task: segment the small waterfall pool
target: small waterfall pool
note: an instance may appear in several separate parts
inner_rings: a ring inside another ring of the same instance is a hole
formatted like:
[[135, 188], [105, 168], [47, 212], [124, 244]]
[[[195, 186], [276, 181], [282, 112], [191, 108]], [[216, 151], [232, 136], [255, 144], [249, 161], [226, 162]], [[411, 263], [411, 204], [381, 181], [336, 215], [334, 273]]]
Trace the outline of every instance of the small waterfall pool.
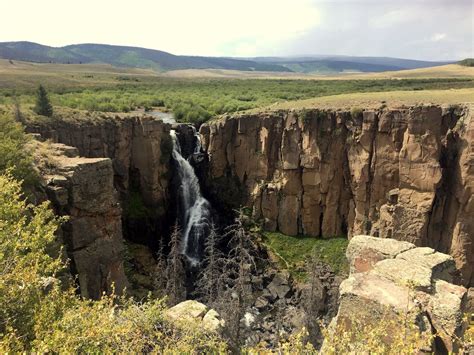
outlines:
[[[204, 240], [209, 232], [211, 213], [211, 207], [209, 202], [202, 196], [198, 178], [192, 166], [188, 160], [183, 157], [179, 140], [175, 130], [171, 130], [170, 133], [173, 144], [172, 156], [176, 163], [179, 182], [178, 191], [179, 205], [181, 213], [182, 227], [182, 252], [193, 266], [198, 265], [201, 259]], [[199, 135], [195, 131], [196, 141], [196, 145], [194, 150], [194, 154], [200, 153], [201, 149], [200, 139]]]

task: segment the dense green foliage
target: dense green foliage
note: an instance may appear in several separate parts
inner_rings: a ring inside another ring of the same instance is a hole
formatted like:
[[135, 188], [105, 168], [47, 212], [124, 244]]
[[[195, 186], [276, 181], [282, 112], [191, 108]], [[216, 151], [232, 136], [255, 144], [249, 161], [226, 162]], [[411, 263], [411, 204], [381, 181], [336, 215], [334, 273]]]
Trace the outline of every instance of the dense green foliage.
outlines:
[[51, 117], [53, 114], [53, 109], [51, 104], [47, 93], [45, 88], [41, 85], [40, 84], [36, 93], [36, 103], [34, 108], [34, 112], [40, 115]]
[[[474, 80], [468, 79], [422, 79], [388, 80], [273, 80], [251, 79], [183, 79], [161, 78], [151, 81], [141, 83], [139, 77], [137, 82], [132, 82], [113, 87], [100, 87], [87, 89], [59, 88], [50, 91], [51, 102], [56, 106], [63, 106], [75, 109], [94, 111], [127, 112], [139, 108], [148, 108], [156, 106], [164, 106], [173, 111], [178, 120], [190, 122], [204, 122], [215, 115], [268, 106], [280, 102], [332, 95], [359, 92], [375, 92], [395, 90], [420, 90], [474, 87]], [[16, 91], [15, 95], [20, 95], [21, 102], [27, 104], [33, 104], [33, 95], [27, 91], [20, 92]], [[12, 103], [13, 91], [4, 91], [3, 103]], [[0, 94], [0, 105], [3, 98]]]
[[0, 173], [10, 169], [13, 176], [19, 179], [23, 179], [27, 185], [31, 183], [35, 180], [35, 174], [32, 168], [32, 158], [27, 146], [29, 139], [25, 133], [22, 126], [19, 123], [15, 122], [12, 116], [7, 114], [2, 114], [0, 111]]
[[298, 279], [304, 279], [306, 270], [305, 266], [308, 259], [314, 255], [318, 260], [329, 265], [335, 273], [344, 276], [348, 274], [348, 265], [345, 253], [348, 243], [347, 238], [330, 238], [326, 239], [304, 236], [289, 236], [276, 232], [263, 232], [264, 236], [264, 242], [270, 250], [279, 260], [281, 266], [287, 269]]
[[0, 305], [0, 333], [2, 337], [0, 349], [23, 350], [27, 344], [34, 340], [35, 318], [39, 311], [40, 302], [44, 296], [46, 288], [61, 269], [63, 265], [59, 257], [55, 258], [47, 254], [47, 249], [55, 238], [54, 234], [59, 224], [59, 220], [54, 217], [46, 203], [35, 207], [29, 206], [21, 197], [21, 185], [9, 175], [0, 175]]

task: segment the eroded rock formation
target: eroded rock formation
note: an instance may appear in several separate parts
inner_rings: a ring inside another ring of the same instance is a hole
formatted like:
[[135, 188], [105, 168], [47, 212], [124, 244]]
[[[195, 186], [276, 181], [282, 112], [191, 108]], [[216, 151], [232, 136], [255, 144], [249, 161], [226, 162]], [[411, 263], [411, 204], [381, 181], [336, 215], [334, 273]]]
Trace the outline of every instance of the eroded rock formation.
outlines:
[[[278, 230], [289, 235], [301, 234], [320, 236], [367, 234], [404, 240], [419, 246], [427, 246], [452, 255], [462, 273], [462, 281], [466, 286], [474, 283], [474, 121], [468, 107], [419, 106], [415, 107], [358, 113], [312, 110], [246, 114], [221, 119], [202, 126], [200, 131], [210, 160], [210, 185], [238, 187], [242, 205], [252, 206], [255, 217], [263, 220], [266, 229], [272, 231]], [[215, 191], [221, 198], [226, 191]]]
[[117, 192], [114, 187], [113, 180], [114, 174], [111, 160], [107, 158], [87, 158], [79, 157], [77, 149], [60, 144], [52, 144], [47, 147], [49, 154], [47, 166], [38, 166], [41, 172], [41, 184], [55, 211], [60, 215], [69, 217], [67, 221], [62, 225], [60, 233], [63, 240], [73, 273], [77, 274], [81, 293], [85, 297], [99, 299], [103, 292], [110, 293], [114, 290], [119, 295], [128, 283], [123, 270], [124, 248], [122, 232], [121, 210]]
[[91, 158], [103, 158], [107, 157], [112, 160], [115, 186], [121, 194], [126, 194], [132, 189], [138, 189], [147, 204], [161, 214], [165, 212], [168, 201], [167, 190], [169, 179], [169, 160], [171, 155], [172, 143], [169, 135], [170, 125], [151, 117], [144, 116], [138, 117], [137, 116], [106, 116], [93, 120], [86, 117], [76, 120], [58, 120], [27, 123], [27, 132], [40, 134], [43, 139], [47, 139], [77, 148], [81, 156]]
[[[407, 329], [406, 320], [415, 323], [420, 332], [434, 335], [434, 339], [427, 344], [426, 350], [438, 353], [457, 352], [459, 348], [458, 340], [462, 338], [465, 328], [463, 318], [466, 308], [467, 290], [463, 287], [452, 284], [458, 274], [453, 257], [426, 247], [416, 247], [411, 243], [359, 235], [351, 239], [347, 251], [347, 256], [351, 266], [351, 275], [340, 284], [339, 310], [332, 323], [333, 330], [350, 325], [353, 321], [362, 321], [370, 325], [394, 321], [392, 329], [396, 332], [402, 332]], [[388, 333], [384, 341], [391, 342], [391, 337]]]

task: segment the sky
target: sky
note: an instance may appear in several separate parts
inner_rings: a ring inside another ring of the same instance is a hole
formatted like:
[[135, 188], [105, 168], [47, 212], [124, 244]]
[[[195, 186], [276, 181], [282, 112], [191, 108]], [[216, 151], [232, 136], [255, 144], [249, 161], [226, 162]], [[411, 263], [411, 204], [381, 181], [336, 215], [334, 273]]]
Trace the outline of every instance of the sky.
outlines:
[[474, 56], [474, 25], [473, 0], [166, 0], [79, 0], [0, 0], [4, 3], [0, 25], [0, 42], [25, 40], [52, 46], [59, 46], [81, 43], [100, 43], [135, 46], [163, 50], [175, 54], [248, 57], [255, 56], [297, 56], [323, 54], [334, 55], [381, 56], [431, 60], [454, 60]]

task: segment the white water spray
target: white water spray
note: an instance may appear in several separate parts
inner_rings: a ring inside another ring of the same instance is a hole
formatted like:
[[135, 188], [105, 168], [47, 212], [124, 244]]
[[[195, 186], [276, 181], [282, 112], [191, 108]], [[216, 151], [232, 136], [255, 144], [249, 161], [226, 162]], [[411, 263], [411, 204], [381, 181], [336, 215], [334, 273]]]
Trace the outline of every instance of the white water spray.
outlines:
[[[171, 130], [170, 133], [173, 143], [172, 157], [177, 162], [177, 170], [179, 177], [179, 185], [178, 189], [180, 206], [182, 210], [183, 229], [182, 252], [188, 259], [192, 265], [196, 265], [200, 262], [202, 243], [203, 239], [209, 230], [210, 208], [210, 204], [201, 194], [199, 181], [191, 164], [182, 156], [180, 144], [175, 130]], [[201, 147], [200, 136], [194, 130], [197, 141], [194, 154], [200, 153]]]

